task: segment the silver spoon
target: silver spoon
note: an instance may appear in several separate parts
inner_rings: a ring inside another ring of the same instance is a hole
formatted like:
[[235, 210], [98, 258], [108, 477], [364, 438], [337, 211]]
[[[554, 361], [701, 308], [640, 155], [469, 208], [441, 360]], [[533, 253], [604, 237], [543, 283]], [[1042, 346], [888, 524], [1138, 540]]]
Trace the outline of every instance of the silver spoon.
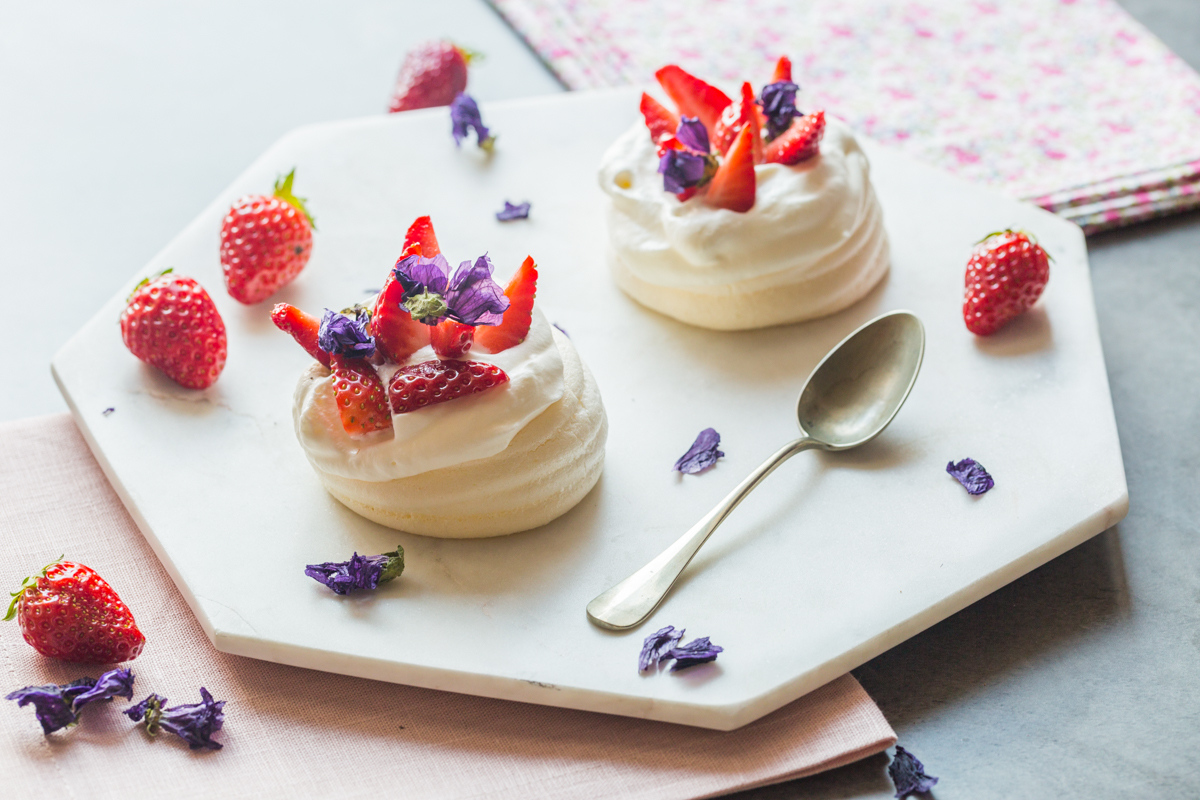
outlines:
[[797, 401], [797, 416], [801, 437], [785, 445], [754, 471], [697, 524], [647, 565], [592, 600], [587, 607], [588, 618], [603, 629], [624, 630], [638, 626], [657, 608], [701, 546], [734, 509], [765, 478], [790, 457], [814, 447], [838, 453], [871, 441], [887, 427], [907, 398], [917, 378], [923, 358], [925, 336], [923, 326], [915, 314], [897, 310], [874, 319], [854, 331], [825, 356], [811, 374]]

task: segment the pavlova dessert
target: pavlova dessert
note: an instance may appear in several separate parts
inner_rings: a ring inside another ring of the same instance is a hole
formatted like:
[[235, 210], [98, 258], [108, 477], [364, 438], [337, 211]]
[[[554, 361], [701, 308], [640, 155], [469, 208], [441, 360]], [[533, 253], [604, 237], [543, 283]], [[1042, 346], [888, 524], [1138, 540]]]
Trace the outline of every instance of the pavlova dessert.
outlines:
[[671, 64], [656, 73], [659, 83], [676, 106], [678, 114], [644, 93], [640, 104], [644, 119], [616, 140], [603, 157], [599, 175], [601, 187], [611, 198], [608, 215], [610, 267], [619, 286], [638, 302], [684, 322], [712, 329], [737, 330], [791, 323], [834, 313], [861, 299], [888, 271], [889, 253], [880, 207], [870, 182], [868, 161], [847, 125], [818, 111], [803, 115], [796, 107], [790, 60], [781, 57], [772, 80], [756, 94], [747, 81], [736, 99]]
[[492, 278], [492, 264], [486, 255], [452, 269], [438, 246], [429, 217], [421, 217], [409, 228], [403, 252], [374, 303], [314, 317], [284, 303], [275, 307], [271, 318], [317, 360], [301, 377], [294, 395], [293, 416], [299, 442], [325, 488], [338, 500], [362, 516], [389, 527], [423, 535], [460, 538], [504, 535], [546, 524], [575, 506], [596, 484], [603, 466], [607, 420], [597, 385], [567, 336], [549, 324], [534, 303], [538, 273], [532, 258], [526, 258], [504, 292]]

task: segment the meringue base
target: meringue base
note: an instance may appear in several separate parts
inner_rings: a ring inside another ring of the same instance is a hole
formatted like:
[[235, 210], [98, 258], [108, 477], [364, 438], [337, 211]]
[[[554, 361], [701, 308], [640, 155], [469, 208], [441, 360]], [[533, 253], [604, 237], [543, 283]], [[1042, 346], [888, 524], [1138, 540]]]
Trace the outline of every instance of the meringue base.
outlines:
[[597, 483], [603, 468], [608, 423], [596, 381], [571, 344], [556, 334], [564, 362], [564, 395], [517, 433], [507, 448], [493, 456], [390, 481], [368, 482], [326, 473], [312, 464], [323, 485], [334, 498], [365, 518], [400, 531], [440, 538], [478, 538], [510, 534], [547, 524], [576, 506]]
[[741, 284], [730, 284], [700, 288], [685, 288], [652, 284], [635, 275], [621, 257], [610, 248], [608, 252], [609, 267], [617, 285], [629, 296], [643, 306], [688, 324], [709, 329], [730, 331], [755, 329], [795, 323], [830, 315], [850, 306], [866, 295], [884, 276], [890, 267], [890, 249], [882, 224], [877, 224], [872, 235], [860, 240], [852, 253], [841, 254], [843, 263], [814, 277], [797, 282], [760, 288]]

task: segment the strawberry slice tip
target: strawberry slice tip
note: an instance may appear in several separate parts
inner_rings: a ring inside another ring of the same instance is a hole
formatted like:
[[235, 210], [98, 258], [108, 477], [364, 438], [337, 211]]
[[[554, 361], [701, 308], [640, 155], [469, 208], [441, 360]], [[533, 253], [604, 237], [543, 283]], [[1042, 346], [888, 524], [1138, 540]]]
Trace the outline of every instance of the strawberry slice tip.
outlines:
[[538, 271], [533, 258], [528, 255], [506, 287], [505, 294], [510, 303], [499, 326], [481, 326], [475, 330], [475, 344], [486, 352], [497, 353], [517, 345], [524, 341], [528, 334], [532, 319], [532, 311], [536, 294]]
[[330, 365], [329, 354], [318, 347], [318, 339], [320, 320], [296, 307], [285, 303], [276, 304], [271, 313], [271, 319], [277, 328], [288, 334], [308, 353], [326, 367]]
[[646, 93], [642, 93], [640, 109], [651, 135], [652, 140], [657, 143], [675, 134], [679, 124], [679, 117]]
[[660, 84], [675, 103], [681, 115], [698, 117], [708, 131], [713, 131], [721, 114], [731, 103], [731, 99], [720, 90], [697, 78], [676, 65], [667, 65], [654, 73]]
[[415, 243], [419, 243], [422, 249], [418, 254], [428, 258], [433, 258], [441, 253], [430, 217], [426, 215], [417, 218], [410, 226], [405, 235], [404, 246], [405, 251]]

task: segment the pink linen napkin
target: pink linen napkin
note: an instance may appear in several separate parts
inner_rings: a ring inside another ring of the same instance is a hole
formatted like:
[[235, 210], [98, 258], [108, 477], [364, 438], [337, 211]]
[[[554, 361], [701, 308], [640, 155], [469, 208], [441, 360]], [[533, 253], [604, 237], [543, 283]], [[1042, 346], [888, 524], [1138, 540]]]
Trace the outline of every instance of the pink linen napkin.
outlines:
[[1091, 232], [1200, 206], [1200, 76], [1111, 0], [724, 0], [490, 0], [572, 90], [652, 82], [655, 69], [672, 61], [711, 81], [764, 83], [780, 53], [792, 56], [801, 110], [824, 108], [849, 122], [859, 132], [971, 180], [988, 184], [1065, 216]]
[[[854, 678], [848, 674], [755, 723], [730, 733], [474, 697], [321, 673], [216, 652], [105, 478], [70, 417], [66, 414], [0, 424], [0, 587], [17, 587], [22, 578], [61, 555], [91, 566], [110, 582], [130, 607], [148, 640], [144, 653], [129, 665], [135, 674], [135, 701], [154, 691], [174, 704], [197, 702], [202, 684], [227, 705], [222, 750], [193, 752], [169, 733], [150, 740], [120, 712], [126, 700], [88, 706], [78, 727], [44, 737], [31, 708], [0, 700], [0, 774], [5, 796], [29, 796], [51, 785], [58, 796], [100, 798], [172, 796], [183, 798], [339, 797], [470, 798], [699, 798], [779, 782], [835, 768], [884, 750], [895, 742], [895, 733]], [[43, 658], [23, 641], [15, 621], [0, 625], [0, 695], [24, 686], [99, 675], [103, 667], [64, 664]]]

